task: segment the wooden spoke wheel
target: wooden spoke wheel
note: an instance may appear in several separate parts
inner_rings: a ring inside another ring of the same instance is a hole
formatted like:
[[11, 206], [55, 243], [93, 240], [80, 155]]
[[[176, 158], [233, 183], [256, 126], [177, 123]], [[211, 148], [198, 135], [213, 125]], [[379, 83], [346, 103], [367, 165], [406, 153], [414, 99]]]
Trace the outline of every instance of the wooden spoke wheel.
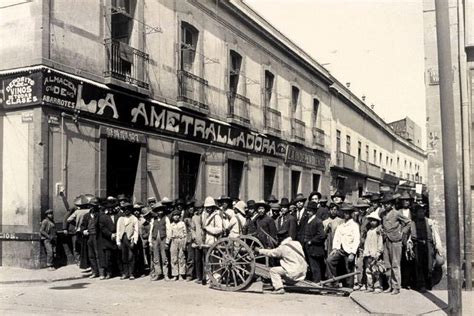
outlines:
[[238, 238], [248, 245], [251, 249], [255, 257], [255, 261], [258, 263], [265, 264], [263, 265], [269, 266], [269, 258], [265, 256], [261, 255], [255, 254], [255, 248], [258, 247], [262, 249], [263, 249], [265, 248], [262, 243], [261, 244], [260, 240], [253, 236], [249, 235], [243, 235]]
[[212, 288], [227, 291], [237, 291], [246, 288], [252, 282], [255, 271], [255, 255], [251, 248], [242, 240], [235, 238], [221, 238], [210, 247], [206, 255], [206, 271], [210, 281]]

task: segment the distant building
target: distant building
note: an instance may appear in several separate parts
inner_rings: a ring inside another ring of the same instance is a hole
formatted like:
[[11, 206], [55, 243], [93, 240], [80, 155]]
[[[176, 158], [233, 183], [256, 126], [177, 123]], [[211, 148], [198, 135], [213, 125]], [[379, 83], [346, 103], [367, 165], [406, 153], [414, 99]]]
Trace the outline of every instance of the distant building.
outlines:
[[396, 132], [394, 133], [404, 138], [419, 147], [422, 147], [421, 140], [421, 127], [419, 126], [412, 120], [408, 117], [397, 121], [395, 121], [387, 124]]

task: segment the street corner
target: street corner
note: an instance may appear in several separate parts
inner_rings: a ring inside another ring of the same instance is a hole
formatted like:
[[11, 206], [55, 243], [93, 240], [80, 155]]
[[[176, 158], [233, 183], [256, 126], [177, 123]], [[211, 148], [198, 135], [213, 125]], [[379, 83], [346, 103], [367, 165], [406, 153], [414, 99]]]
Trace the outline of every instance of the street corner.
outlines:
[[387, 314], [387, 313], [395, 315], [418, 315], [437, 312], [441, 312], [448, 307], [446, 300], [437, 295], [430, 292], [422, 293], [415, 291], [402, 289], [398, 295], [392, 295], [389, 293], [385, 293], [375, 294], [371, 292], [355, 291], [351, 293], [350, 298], [371, 314]]

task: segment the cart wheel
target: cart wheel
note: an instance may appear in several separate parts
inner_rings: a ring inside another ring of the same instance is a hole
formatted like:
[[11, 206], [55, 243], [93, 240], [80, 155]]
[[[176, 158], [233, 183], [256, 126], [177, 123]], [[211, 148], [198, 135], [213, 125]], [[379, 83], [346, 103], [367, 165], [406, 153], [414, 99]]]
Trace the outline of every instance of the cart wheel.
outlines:
[[242, 240], [234, 238], [221, 238], [210, 247], [206, 255], [206, 271], [210, 281], [212, 288], [227, 291], [237, 291], [246, 288], [252, 281], [255, 271], [255, 257], [253, 252], [249, 246]]
[[241, 240], [249, 246], [253, 253], [255, 257], [255, 261], [258, 263], [265, 264], [268, 268], [269, 264], [269, 258], [263, 255], [255, 254], [255, 248], [258, 247], [262, 249], [263, 249], [265, 248], [262, 243], [261, 244], [260, 240], [253, 236], [249, 235], [242, 235], [238, 238]]

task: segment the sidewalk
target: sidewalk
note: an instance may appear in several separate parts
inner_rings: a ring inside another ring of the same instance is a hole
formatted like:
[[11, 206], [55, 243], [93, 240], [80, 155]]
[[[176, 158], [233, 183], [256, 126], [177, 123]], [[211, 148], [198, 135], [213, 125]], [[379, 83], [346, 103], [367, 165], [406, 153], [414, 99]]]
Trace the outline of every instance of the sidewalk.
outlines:
[[[354, 291], [350, 296], [353, 300], [371, 314], [411, 315], [419, 315], [423, 314], [434, 315], [447, 315], [443, 309], [447, 308], [448, 294], [446, 290], [436, 290], [425, 293], [421, 293], [411, 290], [406, 290], [402, 289], [399, 295], [365, 293], [358, 291]], [[463, 315], [474, 315], [474, 292], [467, 292], [463, 291]]]
[[12, 267], [0, 267], [0, 284], [30, 283], [43, 283], [70, 280], [81, 279], [90, 275], [90, 273], [84, 273], [75, 265], [68, 265], [59, 268], [54, 271], [49, 271], [46, 269], [41, 269], [35, 270]]

